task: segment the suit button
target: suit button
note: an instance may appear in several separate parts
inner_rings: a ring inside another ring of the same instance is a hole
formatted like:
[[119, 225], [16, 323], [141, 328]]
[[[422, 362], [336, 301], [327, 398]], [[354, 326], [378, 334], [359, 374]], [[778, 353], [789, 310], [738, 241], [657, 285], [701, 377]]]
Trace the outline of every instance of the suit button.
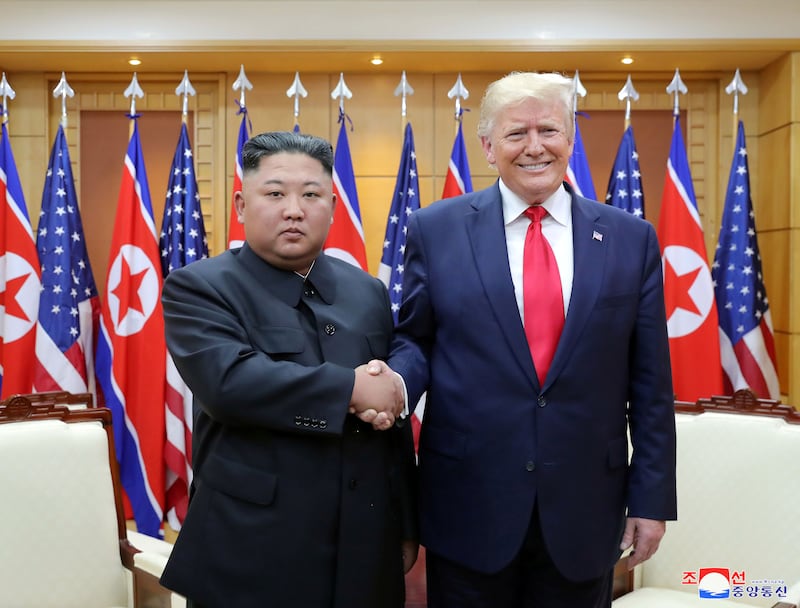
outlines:
[[537, 402], [539, 407], [545, 407], [547, 403], [547, 401], [545, 397], [543, 396], [539, 396]]
[[350, 479], [349, 483], [348, 484], [349, 489], [354, 490], [356, 489], [358, 485], [358, 481], [355, 479]]
[[328, 323], [330, 324], [326, 324], [324, 330], [327, 335], [331, 336], [335, 334], [336, 329], [335, 325]]
[[525, 466], [526, 470], [529, 472], [531, 472], [535, 470], [535, 463], [532, 461], [528, 461]]

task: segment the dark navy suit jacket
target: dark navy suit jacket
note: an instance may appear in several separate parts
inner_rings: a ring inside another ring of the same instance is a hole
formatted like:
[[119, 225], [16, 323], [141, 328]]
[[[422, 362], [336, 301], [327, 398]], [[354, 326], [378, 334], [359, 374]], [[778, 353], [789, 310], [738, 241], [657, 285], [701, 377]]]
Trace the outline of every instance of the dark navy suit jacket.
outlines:
[[[419, 451], [421, 541], [431, 551], [470, 568], [491, 574], [506, 566], [520, 549], [537, 502], [544, 538], [555, 564], [568, 579], [583, 580], [604, 575], [617, 559], [625, 515], [663, 520], [676, 518], [674, 401], [672, 387], [659, 249], [655, 232], [648, 222], [611, 207], [572, 194], [574, 280], [563, 332], [544, 385], [539, 386], [518, 310], [508, 263], [500, 193], [497, 183], [486, 190], [442, 201], [414, 213], [409, 220], [401, 312], [389, 364], [405, 378], [411, 404], [427, 389], [427, 399]], [[628, 429], [634, 448], [629, 462]]]
[[163, 584], [205, 606], [241, 608], [323, 606], [334, 608], [401, 608], [404, 591], [401, 540], [417, 538], [413, 505], [414, 454], [409, 425], [382, 432], [348, 414], [356, 365], [387, 356], [392, 332], [392, 319], [387, 291], [379, 280], [340, 260], [320, 254], [305, 282], [294, 273], [269, 266], [246, 245], [174, 271], [166, 280], [163, 293], [167, 344], [177, 367], [195, 397], [193, 447], [194, 489], [186, 518], [162, 578]]

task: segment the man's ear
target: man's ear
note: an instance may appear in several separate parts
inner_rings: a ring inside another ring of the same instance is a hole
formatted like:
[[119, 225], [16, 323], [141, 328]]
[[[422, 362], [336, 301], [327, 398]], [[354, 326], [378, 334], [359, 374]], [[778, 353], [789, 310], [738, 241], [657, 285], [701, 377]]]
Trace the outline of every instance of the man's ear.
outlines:
[[492, 147], [491, 141], [489, 137], [485, 136], [481, 136], [480, 139], [482, 148], [486, 157], [488, 163], [493, 166], [496, 162], [495, 156]]
[[234, 207], [237, 215], [237, 219], [240, 224], [244, 223], [243, 213], [244, 215], [245, 202], [243, 194], [241, 191], [235, 191], [234, 194]]
[[331, 207], [331, 216], [330, 223], [333, 224], [334, 222], [334, 214], [337, 201], [337, 198], [335, 193], [333, 193], [331, 197], [332, 204]]

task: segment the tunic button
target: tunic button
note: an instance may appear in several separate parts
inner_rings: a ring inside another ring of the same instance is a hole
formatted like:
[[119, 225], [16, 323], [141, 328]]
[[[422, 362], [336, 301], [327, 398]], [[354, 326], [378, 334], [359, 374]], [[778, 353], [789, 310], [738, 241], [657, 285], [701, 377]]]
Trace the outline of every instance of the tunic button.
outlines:
[[327, 335], [331, 336], [335, 334], [336, 329], [335, 325], [328, 323], [330, 324], [326, 324], [324, 330]]
[[532, 461], [528, 461], [525, 466], [527, 471], [530, 472], [534, 471], [535, 469], [535, 463]]
[[537, 402], [539, 407], [545, 407], [547, 403], [547, 401], [545, 397], [543, 396], [539, 396]]

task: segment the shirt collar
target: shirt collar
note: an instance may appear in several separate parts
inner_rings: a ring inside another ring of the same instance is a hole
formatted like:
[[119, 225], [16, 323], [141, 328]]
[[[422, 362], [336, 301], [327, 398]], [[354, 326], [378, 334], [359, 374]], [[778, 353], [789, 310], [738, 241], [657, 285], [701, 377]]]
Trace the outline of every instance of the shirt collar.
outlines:
[[[569, 193], [562, 184], [556, 191], [541, 204], [547, 210], [549, 215], [560, 224], [565, 226], [569, 225], [569, 219], [571, 211], [571, 197]], [[499, 187], [501, 194], [503, 210], [504, 224], [508, 225], [522, 216], [526, 209], [530, 206], [527, 202], [508, 188], [500, 177], [499, 182]]]

